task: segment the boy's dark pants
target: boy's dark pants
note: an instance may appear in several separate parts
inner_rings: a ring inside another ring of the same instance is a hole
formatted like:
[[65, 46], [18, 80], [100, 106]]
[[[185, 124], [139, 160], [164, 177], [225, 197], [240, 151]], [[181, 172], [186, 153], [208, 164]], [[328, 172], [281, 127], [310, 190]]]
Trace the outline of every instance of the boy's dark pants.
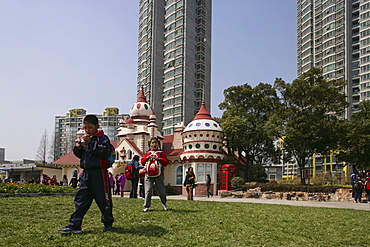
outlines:
[[139, 180], [139, 178], [133, 178], [131, 181], [132, 187], [130, 193], [130, 198], [137, 198], [137, 191]]
[[75, 212], [70, 216], [70, 223], [66, 226], [73, 229], [81, 229], [82, 222], [83, 218], [87, 212], [91, 205], [94, 198], [102, 214], [101, 220], [104, 224], [106, 226], [112, 225], [114, 219], [112, 213], [112, 204], [111, 191], [109, 187], [109, 180], [108, 173], [106, 168], [100, 168], [98, 169], [94, 169], [84, 170], [80, 177], [80, 185], [75, 197], [74, 201], [76, 208]]

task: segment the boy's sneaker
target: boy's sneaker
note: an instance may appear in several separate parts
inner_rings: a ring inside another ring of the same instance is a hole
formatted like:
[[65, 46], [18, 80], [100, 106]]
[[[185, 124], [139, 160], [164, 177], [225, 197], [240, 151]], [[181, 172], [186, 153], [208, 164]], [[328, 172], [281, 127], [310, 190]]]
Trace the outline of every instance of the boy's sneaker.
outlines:
[[58, 233], [59, 232], [63, 234], [81, 234], [82, 232], [82, 230], [80, 229], [74, 229], [67, 227], [66, 228], [58, 229]]
[[103, 231], [103, 232], [107, 232], [112, 230], [112, 225], [106, 225], [108, 226], [104, 226]]
[[163, 207], [165, 211], [168, 211], [169, 209], [167, 205], [165, 204], [163, 204]]
[[146, 212], [150, 211], [149, 210], [149, 208], [145, 208], [141, 211]]

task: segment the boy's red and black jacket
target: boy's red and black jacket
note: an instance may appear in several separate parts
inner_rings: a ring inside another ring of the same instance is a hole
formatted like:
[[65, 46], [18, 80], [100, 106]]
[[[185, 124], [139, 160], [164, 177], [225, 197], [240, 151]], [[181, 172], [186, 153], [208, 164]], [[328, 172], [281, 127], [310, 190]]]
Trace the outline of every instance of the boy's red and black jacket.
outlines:
[[[74, 147], [73, 151], [76, 157], [80, 158], [80, 167], [83, 169], [94, 169], [104, 167], [108, 164], [108, 160], [106, 159], [111, 155], [110, 141], [108, 137], [104, 133], [102, 130], [99, 130], [97, 134], [91, 138], [91, 142], [87, 144], [82, 148]], [[105, 161], [107, 164], [104, 164]]]

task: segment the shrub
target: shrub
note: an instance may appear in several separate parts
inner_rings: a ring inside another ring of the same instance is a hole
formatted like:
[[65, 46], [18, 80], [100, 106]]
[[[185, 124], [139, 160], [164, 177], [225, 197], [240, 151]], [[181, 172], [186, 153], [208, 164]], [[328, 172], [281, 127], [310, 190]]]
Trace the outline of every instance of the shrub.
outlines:
[[275, 180], [271, 180], [267, 183], [277, 185], [279, 183]]
[[301, 184], [301, 180], [298, 178], [294, 178], [296, 179], [281, 180], [278, 181], [278, 184], [292, 184], [299, 185]]
[[345, 188], [348, 186], [317, 186], [307, 185], [285, 184], [275, 184], [253, 183], [248, 183], [241, 186], [240, 187], [241, 190], [246, 191], [249, 189], [254, 189], [252, 188], [260, 187], [262, 192], [263, 191], [285, 192], [303, 192], [322, 193], [335, 193], [336, 190], [340, 188]]
[[329, 180], [325, 177], [321, 176], [318, 176], [311, 178], [310, 182], [315, 185], [319, 185], [326, 184], [326, 182]]
[[175, 191], [174, 187], [169, 184], [171, 183], [168, 183], [165, 187], [167, 195], [172, 195], [176, 194]]
[[[173, 186], [172, 186], [168, 183], [169, 184], [165, 185], [165, 188], [167, 195], [175, 195], [176, 193], [176, 192]], [[157, 195], [155, 196], [159, 195], [157, 190], [156, 186], [153, 186], [153, 195]]]
[[231, 179], [231, 186], [234, 188], [238, 188], [245, 184], [245, 180], [241, 177], [235, 177]]
[[0, 193], [11, 193], [15, 194], [22, 193], [75, 193], [77, 190], [71, 187], [63, 186], [56, 186], [40, 184], [28, 184], [8, 183], [0, 183]]

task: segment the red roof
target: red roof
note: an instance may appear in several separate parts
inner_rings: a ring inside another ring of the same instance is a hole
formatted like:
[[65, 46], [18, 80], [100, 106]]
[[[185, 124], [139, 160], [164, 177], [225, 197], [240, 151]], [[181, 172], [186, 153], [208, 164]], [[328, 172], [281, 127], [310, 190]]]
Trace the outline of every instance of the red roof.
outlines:
[[183, 151], [183, 149], [173, 149], [173, 145], [174, 135], [168, 135], [163, 137], [165, 138], [162, 141], [162, 147], [163, 151], [168, 155], [166, 156], [179, 156]]
[[128, 118], [130, 119], [126, 120], [126, 124], [130, 124], [135, 122], [131, 119], [133, 118]]
[[142, 157], [144, 155], [142, 151], [130, 140], [128, 139], [123, 140], [125, 141], [134, 149], [135, 149], [136, 152]]
[[75, 156], [73, 152], [74, 151], [72, 151], [67, 154], [56, 160], [57, 161], [52, 162], [53, 164], [57, 164], [74, 163], [79, 163], [80, 161], [80, 159]]
[[144, 92], [143, 85], [140, 89], [139, 97], [137, 101], [138, 102], [143, 102], [147, 103], [146, 96], [145, 98]]
[[211, 119], [212, 121], [212, 118], [210, 114], [207, 110], [203, 101], [199, 111], [198, 112], [195, 116], [193, 120], [206, 119]]
[[162, 141], [162, 149], [168, 156], [172, 151], [172, 145], [174, 137], [174, 135], [168, 135], [163, 137], [165, 138]]
[[176, 156], [180, 156], [180, 155], [183, 151], [183, 149], [175, 149], [171, 150], [171, 152], [167, 153], [166, 153], [168, 157]]

